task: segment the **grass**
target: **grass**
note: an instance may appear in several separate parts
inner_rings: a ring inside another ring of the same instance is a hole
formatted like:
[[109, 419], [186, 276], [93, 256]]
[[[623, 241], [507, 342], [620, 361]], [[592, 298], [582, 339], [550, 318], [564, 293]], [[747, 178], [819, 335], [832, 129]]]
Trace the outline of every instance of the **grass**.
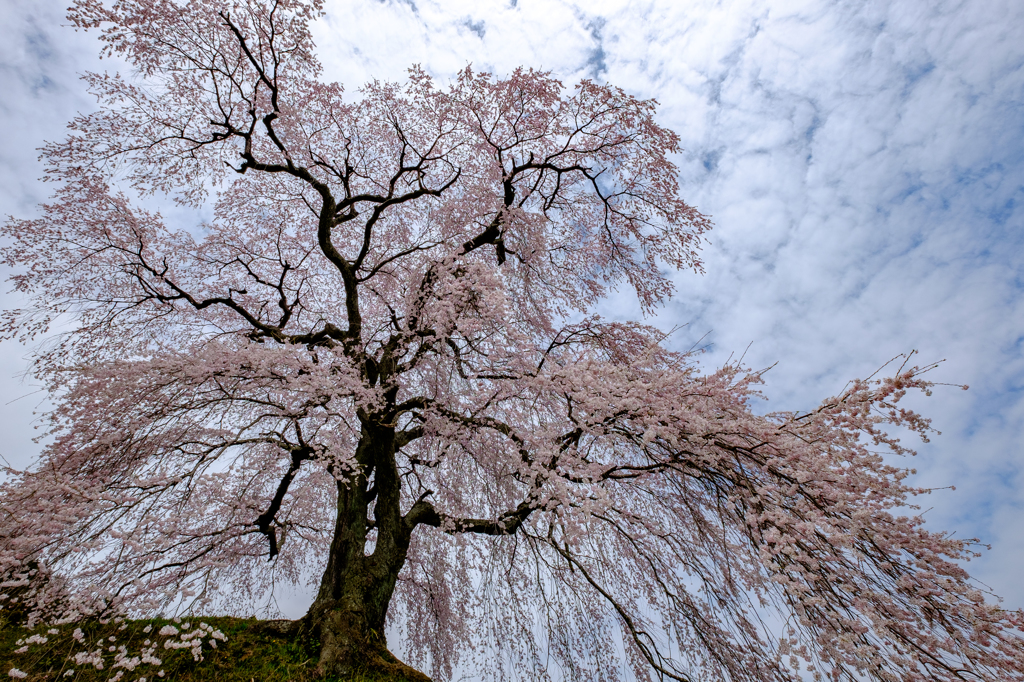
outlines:
[[[7, 675], [13, 668], [25, 673], [24, 682], [140, 682], [193, 682], [212, 680], [220, 682], [395, 682], [399, 679], [358, 675], [342, 679], [317, 677], [315, 670], [318, 657], [317, 642], [282, 638], [260, 631], [260, 620], [228, 617], [183, 618], [176, 622], [165, 619], [129, 620], [108, 623], [90, 622], [56, 626], [42, 626], [34, 629], [0, 624], [0, 681], [18, 679]], [[138, 662], [132, 671], [116, 664], [119, 652], [122, 659], [142, 658], [147, 649], [160, 664]], [[75, 663], [76, 653], [82, 659], [92, 654], [95, 660], [102, 658], [102, 670], [90, 662]], [[192, 639], [202, 639], [197, 661]], [[159, 634], [167, 625], [177, 629], [177, 634]], [[77, 627], [81, 632], [81, 642], [73, 636]], [[200, 638], [193, 634], [201, 628], [204, 632]], [[183, 648], [166, 648], [167, 642]], [[209, 644], [210, 640], [216, 640], [216, 649]]]

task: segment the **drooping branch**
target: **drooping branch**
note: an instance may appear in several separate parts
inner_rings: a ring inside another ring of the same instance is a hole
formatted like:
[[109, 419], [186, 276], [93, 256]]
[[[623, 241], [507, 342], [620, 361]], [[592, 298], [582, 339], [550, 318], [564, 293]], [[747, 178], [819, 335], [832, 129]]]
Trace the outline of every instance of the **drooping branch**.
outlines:
[[281, 479], [267, 509], [256, 518], [255, 525], [260, 532], [267, 537], [269, 544], [269, 552], [268, 561], [272, 561], [278, 554], [279, 548], [276, 530], [272, 524], [276, 521], [276, 516], [280, 509], [291, 483], [303, 462], [313, 456], [315, 450], [306, 443], [289, 447], [291, 456], [289, 468]]
[[550, 542], [546, 544], [563, 558], [571, 567], [580, 572], [586, 581], [615, 611], [628, 631], [631, 638], [650, 666], [661, 675], [677, 682], [692, 682], [693, 679], [674, 668], [670, 669], [666, 667], [667, 662], [654, 643], [651, 635], [638, 626], [634, 618], [590, 573], [578, 558], [555, 542]]

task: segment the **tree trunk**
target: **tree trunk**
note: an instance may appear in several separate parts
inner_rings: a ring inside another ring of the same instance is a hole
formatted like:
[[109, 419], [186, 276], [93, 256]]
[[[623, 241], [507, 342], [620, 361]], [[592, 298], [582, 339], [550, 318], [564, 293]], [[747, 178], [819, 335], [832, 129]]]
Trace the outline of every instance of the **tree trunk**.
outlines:
[[[327, 564], [317, 598], [298, 625], [321, 643], [318, 671], [324, 675], [345, 677], [355, 672], [380, 673], [388, 679], [430, 682], [427, 676], [401, 662], [388, 651], [385, 633], [386, 615], [399, 573], [405, 562], [411, 534], [402, 521], [399, 504], [399, 480], [395, 463], [394, 428], [364, 426], [356, 457], [365, 472], [354, 481], [338, 482], [337, 512], [335, 529]], [[373, 554], [366, 555], [366, 544], [369, 531], [368, 512], [371, 502], [375, 502], [373, 513], [373, 527], [378, 532]], [[373, 474], [373, 488], [369, 487], [368, 477]]]

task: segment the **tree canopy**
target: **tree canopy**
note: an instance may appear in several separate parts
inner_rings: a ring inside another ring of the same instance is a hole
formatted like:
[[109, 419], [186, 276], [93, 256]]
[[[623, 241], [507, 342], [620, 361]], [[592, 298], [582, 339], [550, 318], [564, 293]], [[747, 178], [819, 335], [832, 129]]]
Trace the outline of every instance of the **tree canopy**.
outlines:
[[[962, 568], [972, 543], [926, 530], [921, 518], [903, 516], [916, 490], [886, 457], [911, 453], [896, 437], [901, 430], [928, 436], [929, 421], [899, 405], [907, 393], [933, 386], [908, 359], [889, 375], [853, 381], [810, 413], [756, 414], [760, 375], [733, 363], [709, 374], [649, 325], [604, 322], [591, 311], [613, 286], [629, 286], [647, 312], [672, 295], [671, 272], [701, 266], [698, 251], [710, 221], [678, 196], [677, 136], [654, 122], [656, 104], [586, 79], [570, 89], [549, 74], [521, 68], [505, 78], [466, 69], [443, 87], [414, 67], [405, 83], [370, 82], [352, 98], [322, 76], [307, 27], [323, 10], [318, 0], [76, 0], [68, 16], [77, 27], [99, 29], [106, 51], [130, 62], [133, 75], [86, 74], [100, 108], [73, 120], [69, 136], [42, 149], [56, 193], [37, 219], [9, 219], [2, 256], [31, 307], [5, 313], [5, 338], [29, 341], [59, 322], [63, 330], [34, 355], [34, 370], [55, 400], [43, 457], [31, 470], [11, 474], [0, 490], [0, 574], [38, 618], [153, 612], [173, 607], [245, 609], [280, 583], [314, 584], [316, 600], [296, 626], [321, 639], [323, 672], [345, 672], [362, 664], [411, 672], [386, 652], [385, 627], [399, 633], [410, 662], [445, 680], [476, 651], [480, 673], [504, 679], [619, 679], [619, 657], [641, 679], [797, 680], [799, 664], [833, 680], [1024, 680], [1023, 617], [987, 601]], [[211, 216], [195, 225], [163, 219], [159, 202], [175, 202]]]

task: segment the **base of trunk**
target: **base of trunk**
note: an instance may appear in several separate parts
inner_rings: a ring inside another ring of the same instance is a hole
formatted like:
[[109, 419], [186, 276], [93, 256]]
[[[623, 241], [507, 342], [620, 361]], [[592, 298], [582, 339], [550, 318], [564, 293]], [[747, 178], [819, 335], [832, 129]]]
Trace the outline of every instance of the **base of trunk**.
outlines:
[[428, 676], [397, 659], [387, 648], [382, 636], [372, 632], [367, 634], [354, 626], [351, 616], [343, 611], [330, 610], [315, 615], [311, 612], [301, 619], [294, 621], [278, 620], [265, 622], [262, 626], [262, 631], [284, 638], [309, 638], [320, 643], [320, 654], [317, 669], [317, 676], [344, 679], [359, 674], [382, 678], [388, 682], [433, 682]]

